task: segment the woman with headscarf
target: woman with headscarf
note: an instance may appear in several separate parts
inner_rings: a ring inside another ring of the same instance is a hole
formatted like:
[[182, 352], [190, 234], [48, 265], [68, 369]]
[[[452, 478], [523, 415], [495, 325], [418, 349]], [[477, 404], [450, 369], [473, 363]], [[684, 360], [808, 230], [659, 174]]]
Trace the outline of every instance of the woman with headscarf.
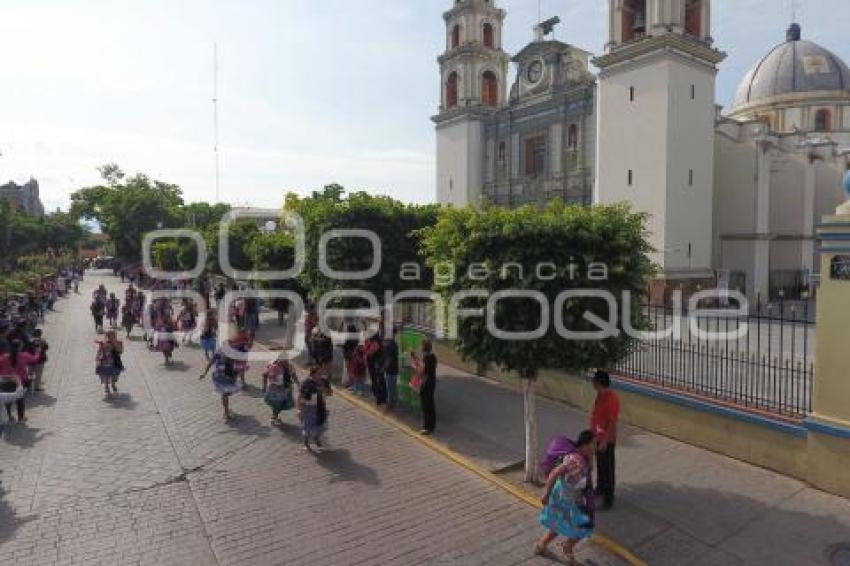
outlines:
[[566, 541], [561, 545], [568, 564], [575, 564], [574, 549], [578, 542], [591, 536], [593, 532], [593, 511], [592, 462], [596, 450], [594, 433], [588, 430], [581, 433], [571, 450], [567, 451], [549, 473], [542, 502], [544, 506], [540, 516], [540, 522], [547, 531], [536, 543], [534, 553], [541, 556], [546, 555], [550, 543], [559, 536], [565, 537]]

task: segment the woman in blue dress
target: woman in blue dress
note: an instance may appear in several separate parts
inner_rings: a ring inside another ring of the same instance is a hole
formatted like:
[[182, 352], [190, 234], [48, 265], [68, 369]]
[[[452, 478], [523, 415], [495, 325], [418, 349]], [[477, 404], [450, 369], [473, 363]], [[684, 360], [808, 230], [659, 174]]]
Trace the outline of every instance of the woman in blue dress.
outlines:
[[545, 494], [542, 500], [544, 506], [540, 516], [540, 522], [548, 530], [539, 540], [535, 546], [535, 555], [545, 555], [551, 542], [560, 535], [567, 539], [562, 545], [562, 549], [569, 564], [575, 564], [574, 548], [580, 540], [590, 537], [593, 532], [592, 501], [591, 465], [595, 451], [595, 440], [592, 431], [583, 431], [575, 443], [575, 450], [564, 456], [563, 460], [550, 473], [547, 480]]
[[298, 415], [302, 423], [305, 450], [311, 450], [310, 441], [314, 442], [319, 451], [322, 447], [321, 437], [327, 429], [328, 413], [326, 402], [326, 397], [332, 395], [332, 391], [330, 383], [317, 366], [310, 369], [310, 376], [301, 384], [297, 403]]
[[215, 366], [212, 379], [215, 392], [221, 396], [221, 400], [223, 411], [223, 417], [226, 422], [233, 418], [233, 414], [230, 410], [229, 405], [229, 397], [243, 388], [238, 378], [238, 371], [236, 367], [236, 361], [225, 355], [222, 349], [218, 349], [199, 378], [204, 379], [207, 375], [210, 369]]
[[217, 344], [218, 326], [216, 311], [213, 309], [209, 309], [206, 314], [204, 323], [200, 338], [200, 343], [208, 362], [214, 356]]

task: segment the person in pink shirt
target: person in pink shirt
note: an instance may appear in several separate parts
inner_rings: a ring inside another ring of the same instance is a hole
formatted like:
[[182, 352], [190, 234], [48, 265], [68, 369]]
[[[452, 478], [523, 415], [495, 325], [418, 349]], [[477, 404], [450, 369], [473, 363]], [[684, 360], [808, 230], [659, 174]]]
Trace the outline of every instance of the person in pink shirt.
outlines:
[[[29, 375], [28, 366], [38, 364], [41, 358], [41, 353], [38, 349], [33, 353], [21, 351], [21, 341], [13, 340], [9, 345], [7, 352], [0, 354], [0, 376], [7, 382], [14, 382], [16, 387], [22, 386], [27, 389], [29, 388]], [[26, 422], [25, 409], [26, 396], [15, 401], [17, 412], [18, 422]], [[5, 405], [9, 422], [13, 422], [11, 403]]]

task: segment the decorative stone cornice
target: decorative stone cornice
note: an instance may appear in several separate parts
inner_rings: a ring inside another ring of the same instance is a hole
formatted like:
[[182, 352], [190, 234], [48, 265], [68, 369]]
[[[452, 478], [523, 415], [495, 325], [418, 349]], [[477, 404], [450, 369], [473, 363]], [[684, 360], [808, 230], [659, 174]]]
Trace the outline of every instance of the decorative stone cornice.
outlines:
[[708, 43], [692, 38], [673, 33], [668, 33], [663, 35], [647, 37], [617, 46], [607, 53], [593, 59], [593, 63], [604, 71], [610, 67], [631, 62], [664, 51], [676, 51], [696, 59], [705, 64], [715, 66], [726, 58], [726, 54], [719, 50], [712, 48]]
[[499, 61], [505, 64], [510, 63], [510, 57], [506, 52], [501, 49], [494, 49], [485, 47], [479, 43], [475, 42], [464, 44], [456, 48], [451, 49], [439, 56], [437, 60], [440, 65], [442, 65], [449, 61], [467, 56], [482, 58], [490, 58], [497, 57]]
[[837, 103], [850, 103], [850, 91], [812, 91], [810, 92], [800, 92], [788, 93], [758, 100], [747, 104], [732, 108], [727, 115], [732, 118], [773, 111], [802, 106], [810, 106], [825, 105]]
[[502, 23], [506, 16], [506, 11], [491, 5], [486, 5], [481, 2], [478, 6], [473, 2], [465, 2], [460, 4], [457, 4], [443, 14], [443, 18], [447, 23], [457, 16], [467, 12], [474, 12], [478, 9], [484, 9], [484, 12], [490, 17], [498, 19]]
[[441, 112], [430, 119], [438, 126], [447, 125], [465, 120], [487, 120], [492, 118], [499, 110], [499, 108], [482, 105], [477, 105], [473, 106], [458, 106]]

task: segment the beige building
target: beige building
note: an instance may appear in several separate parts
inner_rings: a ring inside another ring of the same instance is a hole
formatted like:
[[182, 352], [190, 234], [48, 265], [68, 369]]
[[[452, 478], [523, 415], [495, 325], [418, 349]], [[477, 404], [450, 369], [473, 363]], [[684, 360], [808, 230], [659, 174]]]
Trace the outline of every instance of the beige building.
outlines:
[[819, 255], [815, 241], [816, 229], [821, 217], [832, 213], [843, 199], [841, 181], [850, 159], [850, 71], [844, 62], [825, 48], [804, 39], [799, 25], [792, 24], [786, 34], [786, 40], [769, 51], [741, 81], [732, 111], [718, 117], [715, 140], [716, 157], [715, 210], [719, 212], [714, 221], [714, 264], [730, 271], [732, 282], [745, 289], [751, 297], [760, 296], [772, 299], [795, 298], [808, 289], [812, 274], [819, 273]]
[[[440, 57], [442, 101], [437, 123], [437, 196], [440, 203], [479, 205], [487, 201], [508, 205], [560, 200], [603, 203], [628, 202], [636, 209], [648, 213], [655, 260], [663, 271], [653, 290], [657, 299], [673, 290], [726, 285], [767, 301], [804, 296], [819, 265], [815, 235], [818, 219], [842, 202], [841, 179], [850, 162], [850, 71], [843, 61], [825, 48], [804, 39], [800, 25], [791, 24], [784, 41], [772, 48], [741, 81], [733, 107], [725, 114], [715, 103], [715, 76], [726, 55], [713, 45], [710, 0], [609, 0], [608, 34], [603, 53], [593, 60], [599, 76], [590, 75], [586, 53], [565, 43], [548, 41], [542, 33], [516, 56], [517, 78], [509, 96], [504, 85], [508, 57], [501, 48], [501, 33], [506, 14], [491, 0], [455, 0], [447, 15], [447, 51]], [[469, 47], [461, 41], [475, 33]]]

